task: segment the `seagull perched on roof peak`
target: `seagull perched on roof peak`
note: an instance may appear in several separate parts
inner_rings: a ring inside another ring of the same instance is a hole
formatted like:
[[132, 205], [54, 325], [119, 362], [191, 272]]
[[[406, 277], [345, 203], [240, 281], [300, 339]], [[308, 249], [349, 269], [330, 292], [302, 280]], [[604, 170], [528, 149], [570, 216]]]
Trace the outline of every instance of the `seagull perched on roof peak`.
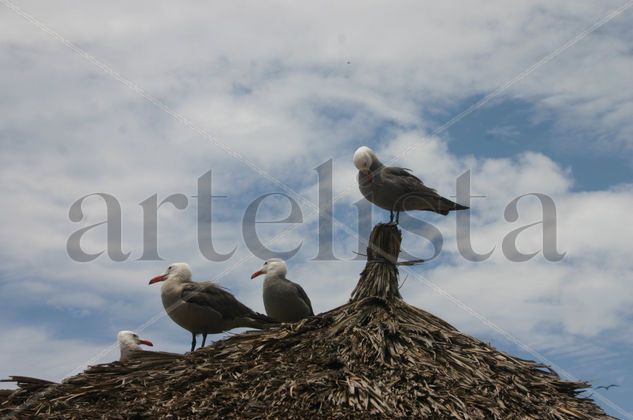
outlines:
[[382, 164], [373, 150], [366, 146], [360, 146], [354, 154], [353, 161], [358, 170], [358, 182], [360, 191], [366, 199], [379, 207], [390, 211], [390, 223], [394, 223], [394, 212], [395, 214], [395, 224], [399, 223], [399, 212], [413, 210], [430, 211], [445, 215], [451, 211], [468, 209], [469, 207], [461, 205], [439, 195], [436, 190], [428, 187], [408, 169], [399, 167], [388, 167]]

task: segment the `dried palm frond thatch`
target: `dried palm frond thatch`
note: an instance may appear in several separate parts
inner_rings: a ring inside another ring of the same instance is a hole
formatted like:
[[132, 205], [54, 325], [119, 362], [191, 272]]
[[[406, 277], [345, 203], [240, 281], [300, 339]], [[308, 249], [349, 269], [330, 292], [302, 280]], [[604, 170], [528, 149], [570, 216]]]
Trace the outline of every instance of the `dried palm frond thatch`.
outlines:
[[396, 261], [400, 250], [400, 232], [395, 226], [377, 225], [372, 233], [366, 266], [348, 304], [299, 322], [264, 331], [252, 331], [230, 337], [180, 358], [137, 358], [125, 363], [117, 362], [95, 366], [39, 393], [22, 390], [15, 393], [0, 407], [0, 414], [14, 414], [18, 417], [31, 416], [91, 418], [148, 416], [203, 417], [365, 417], [369, 414], [382, 417], [451, 418], [591, 419], [608, 417], [592, 400], [580, 398], [577, 393], [588, 383], [564, 381], [547, 366], [505, 354], [478, 340], [461, 333], [444, 321], [403, 301], [399, 293]]

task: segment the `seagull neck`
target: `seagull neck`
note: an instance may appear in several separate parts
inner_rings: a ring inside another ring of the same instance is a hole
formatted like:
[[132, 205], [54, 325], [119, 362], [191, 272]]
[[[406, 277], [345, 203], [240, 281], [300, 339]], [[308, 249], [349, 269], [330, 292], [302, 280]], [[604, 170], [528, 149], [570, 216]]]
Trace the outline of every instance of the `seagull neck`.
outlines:
[[279, 272], [273, 272], [271, 273], [267, 273], [265, 277], [264, 281], [268, 283], [272, 282], [285, 281], [285, 273]]
[[124, 360], [128, 358], [133, 351], [138, 350], [140, 349], [139, 345], [135, 343], [125, 342], [121, 343], [120, 344], [120, 360]]
[[191, 278], [187, 276], [181, 275], [172, 275], [165, 280], [164, 284], [170, 283], [171, 284], [179, 284], [188, 283], [192, 282]]
[[374, 157], [373, 161], [372, 159], [372, 163], [370, 166], [370, 171], [373, 172], [379, 170], [385, 166], [378, 160], [378, 159]]
[[161, 289], [161, 293], [164, 295], [176, 296], [180, 294], [183, 285], [187, 283], [191, 283], [192, 281], [181, 276], [175, 276], [169, 278], [162, 283]]

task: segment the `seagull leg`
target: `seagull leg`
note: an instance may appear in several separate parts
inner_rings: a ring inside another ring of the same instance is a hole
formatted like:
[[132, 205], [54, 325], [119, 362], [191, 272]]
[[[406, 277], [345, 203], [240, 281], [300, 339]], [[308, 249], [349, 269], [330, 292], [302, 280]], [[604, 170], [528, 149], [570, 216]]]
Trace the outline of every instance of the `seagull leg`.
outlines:
[[202, 343], [201, 348], [205, 346], [206, 339], [207, 337], [207, 333], [203, 333], [202, 336], [203, 334], [203, 339]]
[[393, 226], [394, 226], [398, 225], [399, 221], [399, 216], [400, 212], [399, 211], [395, 211], [395, 222], [394, 219], [394, 209], [390, 210], [390, 220], [388, 224], [388, 225]]
[[196, 343], [196, 334], [194, 333], [192, 333], [192, 340], [191, 351], [192, 353], [195, 349]]

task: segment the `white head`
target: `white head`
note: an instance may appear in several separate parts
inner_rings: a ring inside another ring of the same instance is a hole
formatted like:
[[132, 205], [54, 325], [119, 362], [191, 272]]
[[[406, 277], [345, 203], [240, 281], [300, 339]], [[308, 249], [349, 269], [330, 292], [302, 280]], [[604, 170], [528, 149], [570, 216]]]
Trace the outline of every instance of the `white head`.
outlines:
[[132, 331], [121, 331], [117, 333], [117, 338], [120, 350], [120, 360], [122, 361], [128, 359], [134, 350], [140, 350], [140, 346], [141, 344], [149, 346], [153, 346], [152, 342], [148, 340], [140, 339], [138, 335]]
[[277, 258], [272, 258], [265, 261], [261, 269], [258, 271], [252, 274], [251, 279], [258, 277], [260, 275], [265, 274], [265, 278], [280, 277], [285, 277], [287, 273], [287, 266], [284, 260]]
[[156, 276], [151, 279], [149, 283], [150, 285], [155, 283], [164, 281], [177, 282], [190, 282], [192, 275], [191, 269], [187, 263], [172, 263], [163, 274]]
[[360, 146], [355, 152], [353, 158], [354, 165], [356, 166], [359, 171], [369, 171], [376, 158], [375, 154], [369, 147], [365, 146]]

